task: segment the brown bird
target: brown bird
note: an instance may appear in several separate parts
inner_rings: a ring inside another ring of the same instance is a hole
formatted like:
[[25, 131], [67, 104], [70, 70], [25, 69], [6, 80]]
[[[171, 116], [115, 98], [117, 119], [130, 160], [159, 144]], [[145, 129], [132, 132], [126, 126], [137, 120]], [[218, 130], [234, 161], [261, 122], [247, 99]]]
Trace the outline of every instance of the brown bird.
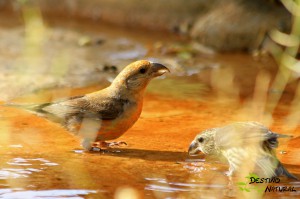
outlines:
[[141, 60], [130, 64], [124, 68], [114, 80], [109, 87], [102, 90], [81, 96], [72, 97], [68, 99], [51, 103], [47, 103], [43, 104], [26, 106], [20, 105], [9, 105], [20, 107], [41, 114], [50, 120], [54, 121], [58, 121], [64, 124], [67, 129], [75, 134], [79, 135], [82, 139], [82, 146], [87, 150], [91, 150], [93, 145], [96, 142], [100, 143], [100, 146], [108, 147], [120, 143], [106, 143], [105, 141], [115, 139], [119, 137], [132, 127], [139, 117], [141, 113], [143, 104], [143, 96], [146, 88], [151, 79], [164, 74], [170, 70], [163, 65], [158, 63], [154, 63], [145, 60]]

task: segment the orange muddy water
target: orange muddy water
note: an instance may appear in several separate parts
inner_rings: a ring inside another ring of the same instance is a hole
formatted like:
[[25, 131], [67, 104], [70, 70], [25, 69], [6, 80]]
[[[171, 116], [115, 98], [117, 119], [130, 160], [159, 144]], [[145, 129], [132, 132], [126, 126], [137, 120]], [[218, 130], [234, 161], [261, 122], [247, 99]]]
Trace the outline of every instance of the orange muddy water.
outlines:
[[[252, 120], [262, 122], [276, 132], [295, 136], [289, 140], [282, 140], [277, 151], [278, 158], [285, 164], [289, 171], [300, 177], [300, 144], [299, 111], [300, 91], [297, 80], [289, 83], [277, 105], [273, 109], [269, 102], [275, 95], [280, 95], [281, 91], [268, 89], [277, 71], [277, 65], [269, 55], [255, 56], [243, 54], [215, 54], [209, 51], [203, 52], [188, 42], [172, 36], [150, 32], [119, 29], [104, 25], [100, 27], [86, 21], [62, 21], [52, 18], [46, 20], [46, 37], [41, 46], [32, 43], [30, 49], [26, 49], [26, 42], [31, 43], [25, 25], [17, 18], [7, 22], [7, 15], [1, 15], [1, 36], [0, 47], [2, 64], [1, 85], [1, 100], [19, 103], [39, 103], [95, 91], [107, 86], [115, 74], [114, 70], [119, 70], [128, 63], [138, 59], [150, 59], [166, 64], [172, 73], [152, 81], [145, 95], [142, 115], [133, 127], [118, 140], [127, 142], [127, 146], [96, 152], [84, 152], [80, 146], [80, 141], [61, 126], [31, 113], [10, 107], [0, 107], [0, 198], [159, 198], [225, 198], [229, 197], [246, 198], [258, 198], [253, 191], [247, 196], [235, 186], [228, 188], [229, 180], [225, 174], [228, 168], [227, 164], [206, 160], [204, 156], [192, 157], [187, 156], [188, 146], [196, 134], [205, 129], [222, 125], [235, 121], [245, 121]], [[263, 194], [263, 198], [296, 198], [300, 197], [299, 182], [282, 179], [281, 185], [295, 187], [298, 192], [272, 193]], [[40, 58], [37, 68], [34, 61], [25, 59], [34, 55]], [[110, 67], [113, 71], [106, 72]]]

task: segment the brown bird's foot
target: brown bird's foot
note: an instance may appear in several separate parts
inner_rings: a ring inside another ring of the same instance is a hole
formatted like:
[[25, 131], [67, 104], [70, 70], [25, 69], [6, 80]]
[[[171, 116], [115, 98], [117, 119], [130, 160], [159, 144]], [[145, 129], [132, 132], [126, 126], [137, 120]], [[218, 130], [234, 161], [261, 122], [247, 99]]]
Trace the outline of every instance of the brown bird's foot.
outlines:
[[105, 148], [118, 147], [127, 146], [127, 143], [123, 141], [111, 142], [105, 142], [103, 141], [99, 143], [100, 148], [104, 147]]
[[124, 144], [126, 147], [127, 143], [123, 141], [113, 142], [106, 142], [102, 141], [104, 142], [94, 142], [91, 147], [90, 147], [88, 151], [93, 152], [103, 152], [107, 151], [102, 148], [104, 148], [109, 149], [107, 148], [116, 147], [122, 147]]
[[99, 152], [103, 151], [101, 148], [101, 146], [99, 142], [96, 142], [92, 143], [92, 144], [89, 150], [91, 152]]
[[93, 147], [95, 146], [91, 147], [89, 151], [92, 152], [99, 152], [104, 151], [99, 147]]

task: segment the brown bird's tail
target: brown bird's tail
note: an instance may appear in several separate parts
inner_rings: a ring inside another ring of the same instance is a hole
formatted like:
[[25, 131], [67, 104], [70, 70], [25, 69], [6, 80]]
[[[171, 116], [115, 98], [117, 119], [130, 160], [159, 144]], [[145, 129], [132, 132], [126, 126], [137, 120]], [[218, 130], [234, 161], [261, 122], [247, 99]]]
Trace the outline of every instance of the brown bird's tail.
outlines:
[[52, 103], [34, 104], [16, 104], [10, 103], [12, 104], [8, 104], [0, 105], [6, 107], [10, 107], [22, 109], [28, 111], [41, 117], [43, 117], [49, 120], [57, 123], [64, 124], [64, 120], [53, 114], [47, 111], [43, 110], [43, 108], [44, 108], [52, 104]]
[[281, 163], [282, 162], [278, 162], [277, 169], [276, 167], [275, 174], [277, 176], [285, 176], [291, 179], [298, 180], [299, 180], [296, 176], [290, 173]]
[[12, 107], [17, 108], [24, 109], [28, 111], [30, 111], [38, 113], [44, 113], [46, 112], [42, 109], [45, 107], [51, 105], [51, 103], [37, 104], [15, 104], [11, 103], [9, 104], [4, 104], [1, 106]]

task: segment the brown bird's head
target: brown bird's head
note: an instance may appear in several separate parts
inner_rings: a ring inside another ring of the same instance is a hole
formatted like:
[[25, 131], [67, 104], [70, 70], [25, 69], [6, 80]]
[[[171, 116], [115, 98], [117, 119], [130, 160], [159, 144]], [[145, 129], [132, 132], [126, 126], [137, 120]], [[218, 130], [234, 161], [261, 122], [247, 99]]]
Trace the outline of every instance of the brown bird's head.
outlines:
[[120, 87], [125, 87], [127, 91], [137, 91], [144, 90], [150, 81], [152, 79], [155, 77], [160, 76], [166, 73], [166, 72], [170, 72], [168, 68], [163, 65], [158, 63], [154, 63], [146, 60], [141, 60], [132, 63], [125, 67], [119, 74], [115, 79], [112, 84], [113, 85]]

